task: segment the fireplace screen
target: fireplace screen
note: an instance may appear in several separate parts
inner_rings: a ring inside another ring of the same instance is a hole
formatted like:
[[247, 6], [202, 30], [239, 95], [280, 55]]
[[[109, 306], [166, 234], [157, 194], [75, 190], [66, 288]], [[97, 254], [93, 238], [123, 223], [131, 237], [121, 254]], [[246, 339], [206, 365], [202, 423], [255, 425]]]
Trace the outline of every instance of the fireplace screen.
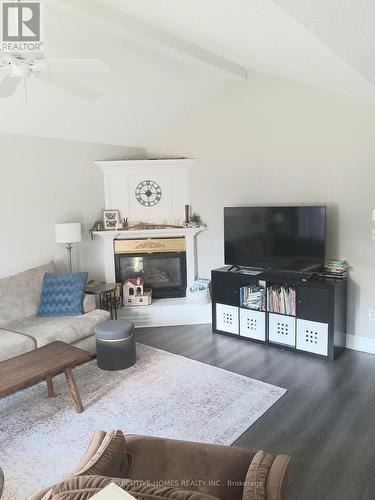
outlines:
[[163, 298], [182, 297], [186, 296], [186, 252], [168, 252], [164, 253], [128, 254], [115, 254], [116, 272], [116, 282], [124, 282], [127, 278], [141, 274], [144, 278], [145, 282], [145, 287], [152, 288], [152, 294], [153, 298]]

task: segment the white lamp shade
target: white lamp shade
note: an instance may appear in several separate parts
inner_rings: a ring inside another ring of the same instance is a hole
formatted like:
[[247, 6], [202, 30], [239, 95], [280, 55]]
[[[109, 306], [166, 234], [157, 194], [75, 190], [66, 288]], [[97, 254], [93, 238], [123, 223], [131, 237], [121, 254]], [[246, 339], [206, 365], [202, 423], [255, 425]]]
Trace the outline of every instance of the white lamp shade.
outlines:
[[81, 242], [82, 238], [81, 229], [81, 223], [63, 223], [61, 224], [55, 224], [56, 243], [72, 243]]

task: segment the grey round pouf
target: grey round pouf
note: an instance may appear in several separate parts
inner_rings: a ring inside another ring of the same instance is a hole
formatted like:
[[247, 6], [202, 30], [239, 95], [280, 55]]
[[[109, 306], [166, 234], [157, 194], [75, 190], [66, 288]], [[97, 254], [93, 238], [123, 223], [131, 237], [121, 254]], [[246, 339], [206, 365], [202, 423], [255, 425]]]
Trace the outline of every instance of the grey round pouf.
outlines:
[[97, 359], [98, 367], [104, 370], [112, 371], [125, 369], [134, 365], [136, 361], [135, 332], [134, 324], [127, 320], [108, 320], [95, 326], [96, 341]]

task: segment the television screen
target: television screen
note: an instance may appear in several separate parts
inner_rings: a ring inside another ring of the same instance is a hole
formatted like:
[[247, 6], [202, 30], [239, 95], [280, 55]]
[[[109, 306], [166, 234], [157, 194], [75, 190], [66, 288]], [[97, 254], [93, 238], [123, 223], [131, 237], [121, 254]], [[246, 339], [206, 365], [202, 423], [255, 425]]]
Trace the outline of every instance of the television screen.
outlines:
[[325, 252], [325, 206], [284, 206], [282, 207], [232, 207], [224, 208], [224, 229], [225, 261], [226, 265], [282, 270], [321, 270], [324, 264]]

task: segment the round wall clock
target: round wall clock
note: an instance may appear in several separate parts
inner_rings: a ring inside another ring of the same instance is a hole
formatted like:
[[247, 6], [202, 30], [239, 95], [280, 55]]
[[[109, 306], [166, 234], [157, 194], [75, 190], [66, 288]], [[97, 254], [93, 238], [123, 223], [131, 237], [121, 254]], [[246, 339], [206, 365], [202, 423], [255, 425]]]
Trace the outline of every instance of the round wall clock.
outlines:
[[135, 190], [135, 196], [138, 202], [142, 205], [146, 207], [152, 207], [156, 205], [161, 200], [162, 192], [160, 187], [155, 181], [149, 180], [144, 180], [138, 184]]

